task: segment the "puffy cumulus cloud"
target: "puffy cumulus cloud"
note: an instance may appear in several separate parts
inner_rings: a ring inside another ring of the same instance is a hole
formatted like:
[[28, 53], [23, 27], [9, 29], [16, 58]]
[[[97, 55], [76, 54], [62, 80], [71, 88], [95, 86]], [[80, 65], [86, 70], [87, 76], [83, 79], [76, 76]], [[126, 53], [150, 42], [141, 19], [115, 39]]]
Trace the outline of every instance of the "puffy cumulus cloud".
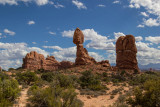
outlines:
[[15, 67], [20, 67], [22, 63], [22, 59], [28, 52], [33, 51], [37, 51], [39, 53], [44, 54], [44, 56], [47, 56], [49, 53], [37, 47], [28, 47], [26, 43], [4, 43], [0, 42], [0, 65], [1, 65], [3, 69], [7, 69], [11, 67], [17, 68]]
[[145, 8], [146, 12], [141, 12], [142, 15], [146, 17], [148, 17], [148, 13], [156, 16], [158, 18], [152, 19], [154, 18], [150, 18], [143, 20], [143, 25], [146, 26], [152, 27], [153, 26], [160, 26], [160, 0], [130, 0], [130, 4], [129, 7], [132, 8], [138, 8], [142, 7]]
[[2, 34], [3, 33], [0, 33], [0, 37]]
[[138, 42], [136, 43], [138, 52], [137, 54], [138, 62], [142, 65], [147, 65], [151, 63], [157, 64], [155, 63], [160, 63], [160, 53], [159, 55], [160, 51], [160, 50], [153, 47], [150, 47], [148, 43], [140, 42]]
[[78, 9], [87, 9], [87, 7], [81, 2], [77, 0], [72, 0], [72, 3], [76, 6], [77, 6]]
[[144, 38], [146, 39], [144, 40], [149, 41], [153, 43], [158, 44], [160, 43], [160, 36], [155, 37], [151, 36], [147, 37]]
[[143, 28], [144, 28], [144, 25], [140, 24], [136, 27]]
[[106, 7], [106, 5], [100, 4], [96, 6], [100, 7]]
[[159, 21], [156, 19], [155, 19], [150, 18], [146, 20], [145, 18], [143, 24], [150, 27], [156, 26], [160, 26], [160, 21]]
[[76, 46], [74, 47], [65, 48], [57, 47], [52, 46], [52, 48], [55, 48], [53, 49], [57, 48], [57, 51], [55, 51], [51, 54], [59, 61], [61, 61], [66, 60], [74, 62], [76, 57], [76, 49], [77, 51]]
[[16, 33], [7, 29], [4, 29], [4, 33], [5, 33], [12, 36], [16, 34]]
[[18, 2], [28, 3], [35, 2], [37, 5], [42, 6], [40, 5], [45, 5], [49, 3], [49, 0], [0, 0], [0, 4], [7, 5], [5, 4], [12, 5], [18, 5], [20, 3]]
[[99, 53], [93, 52], [89, 52], [87, 53], [97, 61], [101, 61], [106, 59], [101, 55], [97, 54]]
[[35, 24], [35, 21], [31, 20], [32, 21], [28, 21], [28, 23], [26, 24], [31, 25]]
[[135, 41], [142, 41], [143, 39], [143, 37], [142, 36], [138, 36], [134, 38], [137, 40]]

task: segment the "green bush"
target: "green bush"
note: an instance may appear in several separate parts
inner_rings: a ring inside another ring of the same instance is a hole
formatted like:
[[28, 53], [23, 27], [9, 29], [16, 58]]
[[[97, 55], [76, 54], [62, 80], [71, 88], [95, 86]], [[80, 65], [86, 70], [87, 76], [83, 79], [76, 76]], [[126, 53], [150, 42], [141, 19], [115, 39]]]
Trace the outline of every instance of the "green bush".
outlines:
[[33, 82], [37, 81], [38, 79], [37, 75], [33, 72], [28, 71], [26, 72], [21, 73], [23, 72], [21, 72], [16, 74], [16, 79], [20, 84], [25, 83], [27, 85], [29, 85]]
[[17, 98], [20, 91], [19, 86], [17, 81], [13, 79], [7, 79], [1, 80], [0, 78], [0, 107], [7, 107], [12, 105], [14, 100]]
[[87, 71], [83, 72], [81, 77], [80, 78], [80, 84], [82, 88], [88, 88], [92, 90], [100, 90], [105, 88], [106, 87], [102, 86], [99, 76], [97, 76], [91, 73], [91, 71]]
[[144, 87], [143, 89], [145, 90], [140, 89], [140, 87], [136, 87], [134, 91], [134, 98], [130, 97], [128, 100], [128, 104], [133, 105], [131, 106], [135, 106], [139, 105], [143, 107], [160, 107], [160, 80], [156, 81], [158, 80], [149, 80], [145, 82], [143, 86]]
[[48, 82], [52, 82], [55, 77], [55, 76], [53, 72], [46, 72], [48, 73], [43, 73], [41, 76], [42, 79]]
[[79, 100], [78, 100], [76, 96], [77, 96], [77, 95], [74, 90], [75, 89], [65, 89], [58, 86], [54, 86], [56, 87], [50, 87], [43, 89], [39, 89], [41, 88], [35, 89], [35, 88], [31, 91], [33, 91], [32, 94], [29, 99], [32, 103], [34, 106], [39, 107], [82, 107], [83, 105], [83, 103]]

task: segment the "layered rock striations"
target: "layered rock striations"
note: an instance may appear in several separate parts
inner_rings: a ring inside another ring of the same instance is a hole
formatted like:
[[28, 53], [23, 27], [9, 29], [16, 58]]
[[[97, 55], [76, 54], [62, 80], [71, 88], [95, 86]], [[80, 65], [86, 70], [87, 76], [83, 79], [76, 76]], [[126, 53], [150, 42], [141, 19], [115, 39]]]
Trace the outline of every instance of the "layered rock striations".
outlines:
[[116, 66], [121, 69], [137, 69], [138, 71], [138, 64], [136, 56], [137, 50], [135, 42], [135, 39], [133, 35], [128, 35], [124, 36], [120, 36], [117, 41], [116, 44]]
[[95, 59], [93, 57], [89, 56], [88, 51], [87, 52], [86, 48], [83, 47], [84, 37], [83, 33], [82, 32], [79, 28], [77, 28], [74, 33], [73, 39], [73, 43], [77, 45], [76, 59], [75, 62], [76, 65], [83, 65], [96, 63]]

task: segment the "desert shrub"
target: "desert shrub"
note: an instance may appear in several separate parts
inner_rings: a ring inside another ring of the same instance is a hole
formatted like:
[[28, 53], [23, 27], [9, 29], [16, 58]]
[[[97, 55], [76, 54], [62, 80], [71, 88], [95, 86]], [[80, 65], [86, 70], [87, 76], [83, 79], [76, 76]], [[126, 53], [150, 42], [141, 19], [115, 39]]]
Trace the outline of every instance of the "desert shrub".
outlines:
[[155, 73], [154, 74], [150, 74], [144, 73], [145, 74], [137, 75], [130, 80], [129, 83], [131, 85], [143, 85], [146, 81], [151, 80], [156, 80], [160, 79], [160, 76]]
[[112, 81], [113, 83], [122, 82], [126, 80], [125, 76], [123, 76], [119, 74], [113, 74], [111, 75]]
[[29, 99], [35, 107], [82, 107], [83, 105], [83, 103], [79, 100], [78, 100], [76, 96], [77, 96], [77, 95], [74, 90], [75, 89], [67, 88], [69, 89], [65, 89], [59, 86], [54, 86], [56, 87], [52, 87], [44, 88], [45, 89], [38, 88], [38, 89], [34, 87], [32, 90], [32, 94]]
[[9, 68], [8, 71], [16, 70], [14, 68]]
[[145, 90], [140, 89], [140, 87], [136, 87], [134, 91], [134, 95], [133, 93], [134, 98], [130, 97], [128, 100], [128, 104], [133, 105], [131, 106], [135, 106], [139, 105], [143, 107], [160, 107], [160, 80], [156, 81], [158, 80], [149, 80], [145, 82], [143, 86], [144, 87], [143, 89]]
[[43, 73], [41, 76], [42, 79], [48, 82], [52, 82], [55, 77], [55, 76], [53, 72], [46, 72], [48, 73]]
[[33, 82], [37, 81], [38, 79], [37, 75], [33, 72], [28, 71], [26, 72], [21, 73], [23, 72], [21, 72], [16, 74], [16, 78], [21, 85], [23, 83], [29, 85]]
[[73, 82], [72, 78], [69, 77], [69, 76], [61, 74], [58, 75], [58, 80], [61, 87], [65, 87], [65, 88], [69, 87], [73, 87], [74, 81]]
[[100, 78], [97, 76], [92, 74], [91, 71], [85, 71], [81, 74], [83, 75], [80, 77], [80, 84], [82, 88], [88, 88], [92, 90], [99, 90], [104, 89], [104, 85], [103, 87], [100, 81]]
[[14, 100], [17, 98], [20, 91], [19, 86], [17, 81], [13, 79], [7, 79], [1, 80], [0, 78], [0, 107], [8, 107], [12, 105]]
[[7, 79], [11, 78], [4, 72], [0, 72], [0, 77], [2, 81], [6, 79]]

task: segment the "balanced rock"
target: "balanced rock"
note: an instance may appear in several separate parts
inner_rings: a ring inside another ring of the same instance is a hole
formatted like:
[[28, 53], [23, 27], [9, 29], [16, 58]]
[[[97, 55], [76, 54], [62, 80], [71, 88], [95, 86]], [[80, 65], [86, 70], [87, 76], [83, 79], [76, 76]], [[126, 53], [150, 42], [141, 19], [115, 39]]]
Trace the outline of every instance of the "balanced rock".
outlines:
[[137, 69], [138, 71], [138, 64], [136, 56], [137, 50], [135, 42], [135, 39], [133, 35], [125, 35], [127, 36], [123, 36], [119, 37], [116, 43], [116, 66], [121, 69]]
[[89, 56], [88, 51], [87, 52], [86, 48], [83, 47], [84, 37], [84, 36], [82, 32], [79, 28], [77, 28], [74, 33], [73, 39], [73, 43], [77, 45], [76, 59], [75, 62], [76, 65], [83, 65], [96, 63], [95, 59], [94, 58]]

